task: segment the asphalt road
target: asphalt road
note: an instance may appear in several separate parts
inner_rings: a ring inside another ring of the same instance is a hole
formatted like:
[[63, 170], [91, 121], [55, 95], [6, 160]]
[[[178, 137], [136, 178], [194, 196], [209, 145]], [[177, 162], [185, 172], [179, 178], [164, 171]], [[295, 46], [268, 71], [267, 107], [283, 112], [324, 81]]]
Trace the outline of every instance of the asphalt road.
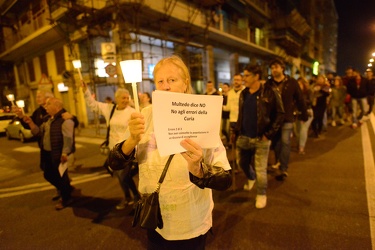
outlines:
[[[249, 192], [242, 189], [245, 180], [242, 171], [235, 175], [236, 185], [230, 190], [223, 192], [214, 191], [215, 207], [213, 213], [214, 220], [213, 234], [208, 236], [206, 250], [227, 249], [373, 249], [371, 239], [371, 228], [374, 210], [373, 204], [375, 195], [370, 188], [375, 185], [368, 173], [373, 168], [375, 147], [374, 130], [372, 126], [375, 122], [375, 118], [355, 131], [348, 126], [329, 127], [327, 132], [319, 139], [308, 138], [305, 155], [298, 155], [294, 147], [291, 156], [288, 179], [283, 182], [276, 181], [270, 171], [269, 179], [267, 208], [259, 210], [254, 207], [255, 189]], [[55, 195], [55, 190], [43, 178], [39, 169], [39, 152], [35, 142], [23, 144], [17, 141], [9, 141], [4, 137], [0, 137], [0, 249], [146, 249], [146, 236], [144, 230], [131, 227], [131, 208], [117, 211], [114, 206], [121, 200], [121, 191], [116, 179], [109, 176], [101, 167], [105, 157], [99, 154], [98, 146], [104, 139], [82, 133], [77, 139], [76, 165], [82, 165], [78, 170], [70, 169], [69, 173], [75, 187], [81, 191], [76, 193], [78, 198], [72, 206], [61, 211], [54, 211], [55, 202], [50, 199]]]

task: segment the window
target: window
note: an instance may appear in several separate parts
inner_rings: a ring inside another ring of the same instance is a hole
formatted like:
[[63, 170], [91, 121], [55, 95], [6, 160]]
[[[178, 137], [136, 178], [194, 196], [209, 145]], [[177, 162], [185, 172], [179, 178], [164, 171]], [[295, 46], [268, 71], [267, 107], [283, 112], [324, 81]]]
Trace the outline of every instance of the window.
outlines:
[[50, 75], [48, 73], [48, 69], [46, 56], [45, 54], [39, 57], [40, 61], [40, 63], [41, 73], [46, 75], [46, 76]]
[[32, 61], [28, 61], [27, 64], [28, 71], [29, 75], [29, 79], [31, 83], [32, 82], [36, 80], [35, 78], [35, 74], [33, 62]]
[[57, 72], [58, 74], [62, 74], [66, 69], [65, 61], [64, 50], [62, 47], [61, 48], [54, 50], [55, 55], [55, 59]]

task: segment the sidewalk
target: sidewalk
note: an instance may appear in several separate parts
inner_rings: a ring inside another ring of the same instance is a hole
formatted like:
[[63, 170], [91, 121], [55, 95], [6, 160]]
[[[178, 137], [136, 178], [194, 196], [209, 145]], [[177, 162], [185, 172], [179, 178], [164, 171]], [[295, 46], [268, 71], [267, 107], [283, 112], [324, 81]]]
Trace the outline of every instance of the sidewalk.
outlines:
[[105, 139], [106, 137], [107, 129], [105, 125], [106, 124], [101, 124], [98, 126], [92, 124], [85, 128], [77, 128], [75, 132], [76, 137], [77, 136], [84, 137], [97, 138], [101, 138]]

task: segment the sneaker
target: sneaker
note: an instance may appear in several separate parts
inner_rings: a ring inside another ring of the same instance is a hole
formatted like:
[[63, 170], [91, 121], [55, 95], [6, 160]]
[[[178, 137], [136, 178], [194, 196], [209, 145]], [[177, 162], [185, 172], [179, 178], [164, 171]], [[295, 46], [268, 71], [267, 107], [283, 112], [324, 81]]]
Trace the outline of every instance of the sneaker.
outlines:
[[280, 162], [275, 163], [277, 164], [272, 165], [272, 168], [275, 169], [279, 169], [280, 163]]
[[248, 181], [244, 186], [244, 190], [249, 191], [253, 188], [255, 181], [256, 180], [248, 180]]
[[128, 202], [129, 201], [123, 200], [116, 206], [117, 211], [118, 210], [121, 210], [125, 208], [127, 206]]
[[61, 210], [65, 208], [71, 204], [73, 203], [73, 199], [71, 198], [65, 201], [61, 199], [59, 201], [55, 206], [55, 208], [57, 211]]
[[331, 125], [332, 127], [336, 127], [336, 122], [334, 121], [332, 121]]
[[362, 122], [363, 120], [364, 122], [368, 120], [369, 120], [369, 119], [368, 115], [364, 115], [362, 118]]
[[261, 209], [265, 207], [266, 207], [267, 201], [267, 196], [265, 195], [257, 195], [256, 198], [256, 202], [255, 206], [257, 209]]
[[130, 200], [132, 201], [128, 201], [127, 204], [128, 205], [133, 205], [134, 204], [134, 200]]
[[276, 180], [281, 181], [285, 180], [288, 176], [288, 175], [287, 171], [284, 171], [280, 170], [278, 174], [277, 172], [276, 178], [275, 176]]
[[359, 126], [355, 123], [353, 123], [352, 126], [353, 129], [355, 129]]

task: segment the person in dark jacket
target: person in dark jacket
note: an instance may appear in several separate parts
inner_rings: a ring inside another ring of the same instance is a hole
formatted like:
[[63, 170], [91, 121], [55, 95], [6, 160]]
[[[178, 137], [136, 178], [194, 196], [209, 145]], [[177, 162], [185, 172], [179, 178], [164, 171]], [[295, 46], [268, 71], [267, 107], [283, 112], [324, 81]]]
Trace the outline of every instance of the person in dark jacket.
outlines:
[[273, 84], [277, 86], [281, 94], [283, 104], [285, 113], [284, 120], [282, 127], [274, 138], [273, 145], [275, 152], [275, 157], [279, 164], [276, 174], [276, 179], [282, 181], [288, 176], [287, 172], [291, 148], [291, 141], [290, 139], [293, 131], [294, 115], [294, 111], [298, 110], [300, 121], [307, 121], [308, 119], [307, 109], [302, 92], [296, 80], [284, 74], [285, 66], [284, 62], [279, 59], [273, 59], [269, 65], [272, 77], [268, 80], [268, 84]]
[[354, 129], [358, 127], [358, 122], [362, 123], [368, 119], [366, 115], [368, 111], [368, 106], [367, 99], [369, 87], [368, 81], [365, 77], [364, 79], [357, 70], [353, 70], [354, 77], [349, 80], [347, 84], [347, 93], [351, 96], [352, 114], [352, 128]]
[[41, 137], [40, 141], [41, 143], [41, 161], [44, 171], [44, 178], [54, 186], [60, 192], [61, 198], [56, 206], [55, 205], [56, 210], [61, 210], [73, 202], [71, 195], [73, 188], [70, 184], [67, 168], [65, 171], [60, 171], [59, 168], [60, 163], [66, 163], [68, 160], [68, 155], [74, 152], [74, 121], [70, 119], [66, 120], [63, 119], [62, 114], [65, 112], [62, 101], [56, 98], [48, 98], [45, 107], [49, 117], [41, 126], [37, 126], [30, 117], [26, 116], [22, 119], [28, 123], [33, 134]]
[[375, 86], [375, 79], [373, 75], [373, 70], [370, 68], [369, 67], [366, 71], [366, 75], [368, 82], [368, 94], [367, 99], [369, 107], [369, 109], [367, 113], [367, 115], [370, 115], [372, 112], [374, 105]]
[[[34, 123], [38, 126], [41, 126], [43, 122], [47, 121], [49, 117], [49, 116], [44, 106], [45, 106], [47, 99], [50, 98], [54, 97], [53, 93], [49, 91], [43, 90], [37, 90], [36, 97], [36, 102], [39, 106], [35, 109], [30, 117]], [[63, 111], [62, 116], [65, 120], [72, 119], [74, 122], [74, 128], [78, 127], [79, 123], [78, 119], [64, 109], [64, 113]], [[24, 117], [24, 113], [23, 113], [21, 108], [14, 107], [14, 111], [21, 120], [22, 125], [26, 128], [28, 129], [30, 128], [28, 124], [21, 119]], [[40, 149], [41, 147], [41, 139], [42, 138], [38, 137], [38, 145]], [[74, 152], [72, 152], [72, 154], [68, 157], [73, 158], [74, 158]], [[43, 167], [41, 162], [40, 165], [41, 170], [43, 170]]]
[[315, 137], [318, 138], [322, 131], [323, 127], [323, 123], [324, 115], [326, 111], [327, 107], [327, 98], [329, 97], [330, 93], [330, 83], [329, 83], [324, 75], [318, 75], [317, 79], [315, 84], [311, 87], [313, 91], [313, 98], [312, 103], [313, 115], [314, 117], [312, 123], [312, 127]]
[[250, 190], [254, 184], [255, 180], [257, 184], [256, 208], [260, 209], [265, 207], [267, 199], [266, 195], [267, 183], [267, 165], [269, 150], [271, 144], [271, 140], [280, 128], [284, 119], [284, 110], [280, 94], [275, 85], [271, 82], [262, 85], [260, 81], [262, 76], [262, 69], [257, 65], [249, 65], [245, 67], [243, 75], [246, 88], [241, 92], [239, 102], [239, 114], [235, 134], [238, 135], [236, 142], [237, 165], [241, 167], [245, 174], [248, 180], [244, 187], [245, 190]]

